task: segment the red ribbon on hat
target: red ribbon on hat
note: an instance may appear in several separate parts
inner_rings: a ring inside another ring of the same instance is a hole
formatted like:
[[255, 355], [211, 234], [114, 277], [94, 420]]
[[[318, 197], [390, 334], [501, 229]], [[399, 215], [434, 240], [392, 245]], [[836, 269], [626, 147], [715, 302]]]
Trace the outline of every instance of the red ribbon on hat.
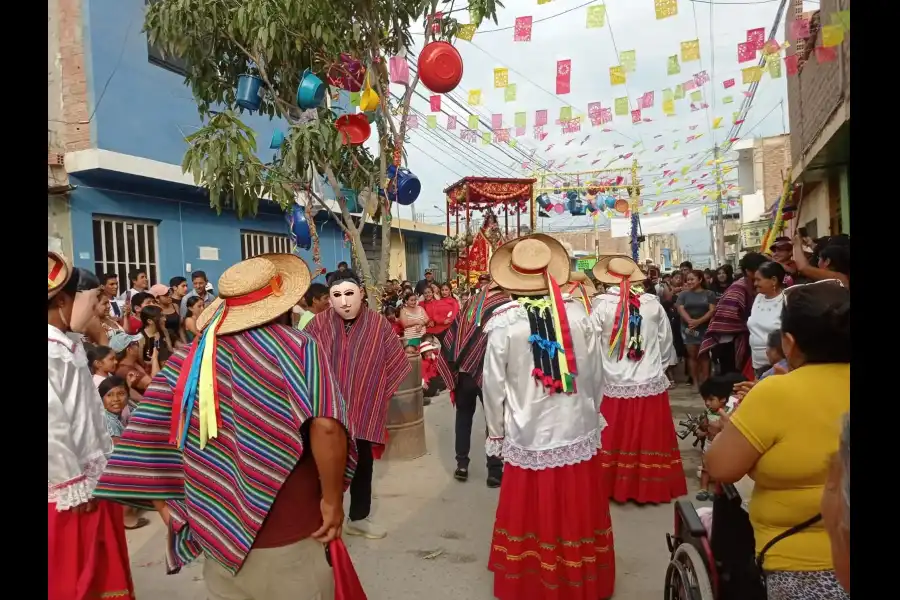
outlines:
[[231, 308], [252, 304], [263, 300], [271, 296], [281, 296], [283, 293], [283, 282], [280, 275], [277, 275], [271, 279], [269, 284], [257, 290], [238, 296], [225, 298], [225, 305]]
[[616, 339], [621, 331], [623, 338], [619, 345], [619, 361], [624, 357], [627, 345], [627, 339], [626, 341], [628, 321], [628, 303], [630, 291], [629, 279], [630, 275], [622, 274], [613, 271], [607, 268], [607, 273], [620, 280], [620, 296], [613, 322], [613, 327], [610, 334], [611, 343]]
[[52, 288], [55, 282], [54, 281], [61, 271], [64, 265], [61, 261], [55, 259], [55, 264], [48, 274], [48, 289]]

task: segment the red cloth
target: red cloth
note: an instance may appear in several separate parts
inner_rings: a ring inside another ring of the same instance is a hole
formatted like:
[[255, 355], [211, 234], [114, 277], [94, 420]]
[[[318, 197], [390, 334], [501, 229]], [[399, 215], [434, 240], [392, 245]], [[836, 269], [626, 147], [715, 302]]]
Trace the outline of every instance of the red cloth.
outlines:
[[[429, 319], [435, 323], [435, 325], [426, 329], [427, 333], [435, 335], [441, 334], [449, 328], [459, 311], [459, 304], [456, 299], [452, 297], [446, 298], [439, 298], [423, 304]], [[448, 319], [449, 323], [445, 323]]]
[[494, 574], [494, 596], [500, 600], [600, 600], [612, 597], [615, 583], [615, 558], [608, 495], [603, 487], [602, 465], [598, 454], [590, 460], [578, 464], [540, 470], [524, 469], [507, 464], [504, 469], [488, 567]]
[[338, 538], [329, 543], [329, 551], [335, 582], [335, 591], [334, 600], [368, 600], [363, 589], [348, 552], [342, 540]]
[[134, 316], [130, 316], [126, 319], [125, 326], [125, 331], [130, 335], [136, 335], [141, 328], [141, 324], [140, 319]]
[[101, 598], [120, 600], [134, 600], [134, 589], [130, 571], [130, 564], [124, 526], [122, 506], [106, 500], [97, 500], [97, 509], [89, 513], [77, 513], [71, 510], [57, 512], [55, 503], [48, 503], [48, 600], [95, 600]]
[[437, 360], [436, 353], [430, 352], [421, 357], [421, 373], [423, 381], [423, 386], [427, 387], [432, 377], [438, 375], [437, 366]]
[[656, 395], [636, 398], [612, 398], [604, 395], [601, 405], [601, 412], [608, 424], [602, 433], [602, 447], [601, 454], [604, 470], [604, 482], [611, 498], [618, 502], [634, 501], [640, 503], [666, 503], [687, 493], [686, 481], [669, 403], [668, 391]]

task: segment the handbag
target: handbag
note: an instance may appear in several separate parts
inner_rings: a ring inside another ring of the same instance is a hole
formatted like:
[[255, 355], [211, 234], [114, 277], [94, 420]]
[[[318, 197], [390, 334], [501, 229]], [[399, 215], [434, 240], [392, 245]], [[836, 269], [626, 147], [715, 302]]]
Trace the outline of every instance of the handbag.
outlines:
[[366, 596], [345, 545], [341, 539], [337, 538], [329, 543], [325, 548], [326, 560], [333, 570], [335, 585], [335, 591], [334, 600], [368, 600]]
[[763, 567], [766, 554], [776, 544], [784, 539], [804, 530], [821, 520], [821, 513], [777, 535], [762, 548], [758, 555], [755, 552], [755, 538], [748, 512], [741, 506], [742, 498], [733, 484], [722, 485], [722, 492], [716, 496], [713, 507], [713, 533], [710, 543], [718, 572], [727, 575], [720, 578], [720, 592], [722, 597], [737, 600], [767, 600], [765, 574]]

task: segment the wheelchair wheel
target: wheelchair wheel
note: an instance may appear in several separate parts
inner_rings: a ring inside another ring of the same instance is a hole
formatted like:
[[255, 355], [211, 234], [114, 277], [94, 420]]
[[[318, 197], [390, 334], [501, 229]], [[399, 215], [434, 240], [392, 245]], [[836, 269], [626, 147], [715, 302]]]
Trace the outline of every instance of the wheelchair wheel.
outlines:
[[666, 580], [664, 596], [665, 600], [715, 600], [709, 576], [704, 562], [700, 554], [694, 546], [684, 543], [676, 548], [666, 573]]

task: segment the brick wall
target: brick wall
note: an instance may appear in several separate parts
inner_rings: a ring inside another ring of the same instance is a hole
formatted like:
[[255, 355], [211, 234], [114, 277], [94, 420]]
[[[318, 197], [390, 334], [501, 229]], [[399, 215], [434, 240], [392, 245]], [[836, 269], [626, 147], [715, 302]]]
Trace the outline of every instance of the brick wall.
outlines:
[[[561, 233], [549, 233], [550, 236], [562, 242], [565, 242], [571, 245], [573, 251], [581, 251], [594, 253], [596, 249], [594, 231], [583, 231], [585, 232]], [[626, 254], [630, 253], [629, 239], [627, 237], [617, 238], [612, 238], [610, 231], [601, 231], [599, 234], [601, 254]]]
[[[850, 10], [850, 0], [822, 0], [818, 11], [802, 13], [802, 0], [792, 0], [792, 9], [788, 11], [785, 27], [786, 38], [792, 43], [786, 55], [799, 55], [800, 73], [795, 76], [789, 76], [787, 81], [789, 105], [790, 127], [794, 140], [791, 149], [791, 160], [795, 165], [816, 141], [832, 114], [849, 95], [850, 76], [849, 59], [849, 33], [845, 35], [845, 40], [838, 52], [837, 61], [819, 64], [815, 56], [814, 47], [821, 44], [821, 31], [819, 24], [832, 24], [832, 14], [842, 10]], [[811, 38], [796, 41], [791, 33], [791, 22], [800, 15], [811, 19]]]
[[87, 79], [85, 69], [85, 61], [82, 20], [82, 8], [83, 0], [58, 0], [58, 27], [62, 90], [62, 145], [67, 152], [91, 148], [91, 139], [89, 119]]

